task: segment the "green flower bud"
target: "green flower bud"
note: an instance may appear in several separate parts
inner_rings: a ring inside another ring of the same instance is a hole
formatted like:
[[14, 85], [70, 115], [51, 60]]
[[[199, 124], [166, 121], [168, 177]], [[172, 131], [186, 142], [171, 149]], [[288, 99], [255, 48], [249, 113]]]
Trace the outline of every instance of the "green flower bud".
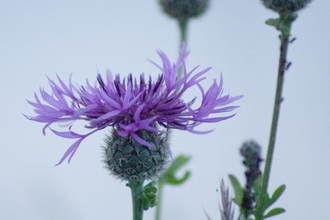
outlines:
[[248, 217], [253, 214], [255, 207], [256, 202], [256, 198], [254, 190], [254, 185], [256, 180], [261, 173], [260, 168], [259, 170], [260, 164], [262, 160], [260, 156], [261, 151], [261, 147], [255, 142], [251, 140], [249, 141], [244, 142], [240, 150], [241, 155], [244, 157], [243, 163], [246, 167], [247, 169], [245, 173], [246, 179], [246, 183], [245, 187], [243, 191], [243, 196], [241, 206], [242, 211], [246, 219], [251, 219]]
[[161, 0], [159, 1], [163, 9], [163, 11], [171, 17], [175, 18], [181, 21], [187, 20], [194, 17], [198, 17], [199, 16], [205, 12], [208, 6], [209, 0]]
[[307, 4], [311, 2], [311, 0], [262, 0], [263, 4], [268, 8], [280, 13], [295, 12], [304, 8]]
[[260, 157], [261, 149], [261, 148], [255, 141], [251, 140], [249, 141], [244, 142], [240, 150], [241, 155], [247, 159], [250, 160], [256, 159]]
[[166, 135], [158, 133], [141, 130], [135, 133], [153, 146], [149, 147], [142, 145], [129, 135], [130, 136], [123, 137], [119, 136], [116, 129], [113, 129], [111, 136], [106, 137], [105, 157], [104, 162], [106, 163], [106, 167], [110, 172], [112, 174], [122, 180], [131, 181], [143, 181], [158, 178], [164, 171], [169, 161], [170, 153], [169, 146], [166, 137]]

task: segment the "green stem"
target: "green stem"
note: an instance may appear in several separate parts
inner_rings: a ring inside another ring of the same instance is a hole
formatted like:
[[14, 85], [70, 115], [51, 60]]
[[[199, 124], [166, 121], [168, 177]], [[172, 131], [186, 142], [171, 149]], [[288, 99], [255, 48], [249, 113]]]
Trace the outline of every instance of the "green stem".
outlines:
[[[187, 36], [188, 22], [189, 20], [185, 19], [187, 20], [179, 20], [180, 38], [179, 51], [181, 47], [183, 42], [185, 43], [185, 48], [187, 48]], [[159, 181], [158, 180], [157, 195], [157, 204], [155, 214], [155, 220], [160, 220], [161, 218], [161, 204], [163, 189], [164, 184]], [[177, 79], [180, 79], [182, 76], [182, 69], [181, 67], [178, 71], [177, 75]], [[169, 142], [170, 136], [170, 129], [167, 129], [167, 139]]]
[[267, 190], [268, 186], [271, 167], [275, 145], [276, 135], [277, 131], [278, 121], [280, 111], [280, 107], [282, 100], [282, 92], [284, 80], [284, 75], [287, 65], [286, 59], [287, 55], [290, 34], [291, 24], [293, 21], [293, 15], [283, 15], [281, 14], [279, 19], [280, 25], [285, 24], [281, 29], [281, 41], [279, 62], [277, 82], [275, 99], [273, 113], [269, 142], [265, 165], [260, 193], [255, 214], [256, 220], [263, 220], [264, 205], [265, 197], [267, 194]]
[[141, 194], [142, 196], [143, 190], [143, 181], [130, 181], [128, 184], [131, 190], [132, 199], [133, 211], [133, 220], [142, 220], [143, 218], [143, 210], [142, 203], [140, 199]]
[[187, 42], [187, 33], [188, 21], [187, 19], [185, 20], [181, 20], [179, 21], [180, 35], [181, 39], [180, 46], [181, 47], [182, 42], [188, 43]]
[[[181, 20], [179, 21], [180, 35], [180, 42], [179, 49], [181, 48], [183, 41], [185, 44], [185, 48], [187, 48], [187, 32], [188, 24], [188, 20]], [[178, 72], [177, 78], [180, 79], [182, 76], [182, 68], [180, 68]]]
[[161, 206], [162, 196], [163, 188], [164, 184], [160, 181], [158, 181], [157, 186], [157, 202], [155, 214], [155, 220], [160, 220], [161, 214]]

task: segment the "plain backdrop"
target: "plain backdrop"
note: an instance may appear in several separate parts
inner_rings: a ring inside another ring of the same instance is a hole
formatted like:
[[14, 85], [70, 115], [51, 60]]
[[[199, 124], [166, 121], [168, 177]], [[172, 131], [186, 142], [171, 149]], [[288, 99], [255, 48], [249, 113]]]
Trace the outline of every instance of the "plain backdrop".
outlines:
[[[138, 75], [143, 72], [154, 77], [161, 72], [146, 59], [160, 62], [155, 49], [161, 49], [174, 61], [177, 57], [180, 44], [177, 22], [163, 14], [157, 1], [146, 0], [80, 1], [75, 0], [67, 1], [33, 1], [2, 0], [0, 4], [0, 92], [1, 107], [0, 148], [0, 219], [9, 220], [37, 219], [48, 220], [132, 219], [130, 191], [124, 183], [109, 175], [102, 162], [102, 150], [103, 140], [110, 129], [103, 130], [84, 140], [70, 164], [66, 162], [59, 166], [54, 166], [73, 142], [56, 136], [49, 129], [44, 137], [41, 132], [43, 125], [26, 119], [22, 114], [34, 115], [33, 109], [25, 100], [32, 100], [40, 87], [50, 91], [46, 75], [55, 80], [57, 73], [66, 83], [71, 73], [74, 82], [84, 84], [87, 77], [93, 83], [98, 72], [104, 75], [108, 67], [114, 73]], [[212, 134], [198, 135], [180, 131], [173, 131], [171, 146], [174, 156], [182, 153], [194, 157], [185, 168], [193, 171], [190, 180], [181, 187], [165, 187], [163, 201], [163, 220], [191, 219], [206, 219], [205, 211], [214, 219], [221, 219], [218, 208], [219, 186], [222, 177], [228, 185], [228, 174], [234, 174], [244, 183], [244, 169], [239, 151], [240, 145], [247, 140], [254, 139], [263, 147], [262, 154], [266, 154], [275, 90], [279, 50], [279, 32], [264, 23], [269, 18], [277, 18], [276, 14], [266, 8], [257, 0], [212, 0], [205, 15], [189, 22], [188, 48], [191, 52], [187, 62], [189, 70], [200, 64], [200, 69], [212, 66], [203, 85], [208, 86], [223, 73], [225, 93], [233, 95], [244, 94], [244, 98], [236, 103], [240, 105], [234, 118], [217, 124], [203, 125], [200, 129], [216, 129]], [[290, 45], [288, 59], [292, 64], [285, 77], [282, 106], [269, 189], [271, 193], [281, 184], [286, 184], [287, 190], [274, 207], [284, 207], [288, 212], [273, 219], [330, 219], [329, 205], [330, 191], [330, 59], [329, 1], [315, 0], [304, 10], [300, 12], [297, 20], [293, 23], [292, 34], [297, 40]], [[146, 220], [153, 220], [154, 208], [144, 213]], [[198, 97], [199, 93], [190, 92], [184, 98]]]

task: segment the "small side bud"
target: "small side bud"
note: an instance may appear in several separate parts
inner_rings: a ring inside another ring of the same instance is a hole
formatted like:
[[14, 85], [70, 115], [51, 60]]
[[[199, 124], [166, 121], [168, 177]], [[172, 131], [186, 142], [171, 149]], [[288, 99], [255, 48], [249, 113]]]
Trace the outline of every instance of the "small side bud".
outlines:
[[280, 13], [292, 13], [302, 9], [308, 4], [312, 1], [310, 0], [262, 0], [262, 2], [264, 5], [266, 7]]
[[244, 142], [240, 150], [241, 155], [247, 159], [248, 160], [252, 160], [260, 157], [261, 149], [261, 148], [257, 143], [252, 140], [250, 141], [248, 141]]
[[162, 7], [164, 12], [170, 16], [181, 21], [187, 20], [194, 17], [197, 17], [203, 14], [206, 10], [208, 6], [209, 2], [209, 0], [160, 0], [159, 2]]
[[106, 163], [106, 167], [110, 172], [112, 174], [122, 180], [133, 182], [156, 179], [163, 173], [169, 161], [170, 152], [167, 140], [164, 134], [146, 131], [138, 131], [137, 135], [141, 137], [146, 141], [152, 145], [152, 147], [148, 147], [140, 144], [135, 139], [130, 136], [124, 137], [119, 136], [116, 129], [114, 129], [111, 135], [106, 138], [105, 157], [104, 162]]
[[259, 168], [260, 167], [260, 163], [262, 160], [260, 156], [261, 152], [261, 148], [257, 143], [252, 140], [244, 142], [240, 150], [241, 155], [244, 157], [243, 163], [246, 167], [247, 169], [245, 173], [246, 179], [246, 184], [244, 189], [243, 190], [243, 197], [241, 207], [243, 213], [246, 218], [246, 219], [253, 214], [255, 210], [256, 198], [254, 189], [254, 185], [256, 180], [261, 174], [261, 172]]

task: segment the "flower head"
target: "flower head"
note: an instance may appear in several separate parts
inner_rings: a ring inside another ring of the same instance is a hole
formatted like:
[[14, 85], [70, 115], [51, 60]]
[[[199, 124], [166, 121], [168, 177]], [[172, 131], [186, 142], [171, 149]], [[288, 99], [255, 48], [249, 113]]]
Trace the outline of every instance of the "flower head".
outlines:
[[[120, 137], [131, 137], [143, 146], [152, 147], [150, 143], [138, 135], [139, 131], [144, 131], [160, 133], [167, 133], [166, 129], [178, 129], [200, 134], [207, 133], [211, 131], [196, 131], [195, 127], [203, 123], [213, 123], [222, 121], [232, 117], [236, 114], [227, 114], [238, 107], [230, 104], [243, 96], [232, 97], [228, 95], [223, 95], [223, 83], [221, 75], [219, 84], [215, 79], [211, 86], [205, 91], [200, 82], [205, 79], [204, 75], [210, 68], [198, 71], [196, 67], [187, 72], [184, 62], [187, 56], [183, 47], [176, 62], [172, 64], [168, 58], [162, 51], [157, 51], [162, 61], [162, 66], [153, 63], [163, 72], [153, 81], [150, 75], [147, 79], [142, 73], [139, 78], [135, 78], [130, 74], [122, 80], [118, 73], [114, 78], [109, 70], [104, 80], [99, 74], [94, 86], [87, 80], [85, 86], [76, 87], [71, 81], [71, 76], [67, 86], [58, 75], [57, 77], [59, 84], [49, 78], [52, 94], [40, 88], [40, 98], [35, 93], [35, 101], [28, 101], [34, 108], [36, 116], [24, 116], [31, 120], [45, 123], [43, 131], [54, 123], [59, 123], [63, 122], [70, 123], [80, 120], [88, 122], [85, 127], [91, 130], [85, 134], [79, 134], [73, 131], [73, 125], [68, 126], [67, 131], [58, 131], [50, 128], [56, 135], [66, 138], [77, 139], [64, 154], [58, 164], [62, 163], [67, 157], [69, 162], [82, 141], [87, 137], [95, 132], [108, 127], [114, 128]], [[196, 104], [194, 99], [187, 102], [182, 99], [183, 95], [192, 87], [198, 87], [201, 94], [200, 104]], [[183, 68], [183, 78], [177, 79], [177, 73], [180, 68]]]
[[209, 0], [160, 0], [159, 3], [160, 3], [162, 7], [164, 12], [170, 16], [181, 21], [187, 20], [191, 18], [197, 17], [201, 15], [205, 12], [208, 7], [209, 3]]
[[298, 11], [304, 8], [308, 4], [312, 1], [310, 0], [262, 0], [262, 2], [265, 6], [266, 7], [280, 13], [290, 13]]

